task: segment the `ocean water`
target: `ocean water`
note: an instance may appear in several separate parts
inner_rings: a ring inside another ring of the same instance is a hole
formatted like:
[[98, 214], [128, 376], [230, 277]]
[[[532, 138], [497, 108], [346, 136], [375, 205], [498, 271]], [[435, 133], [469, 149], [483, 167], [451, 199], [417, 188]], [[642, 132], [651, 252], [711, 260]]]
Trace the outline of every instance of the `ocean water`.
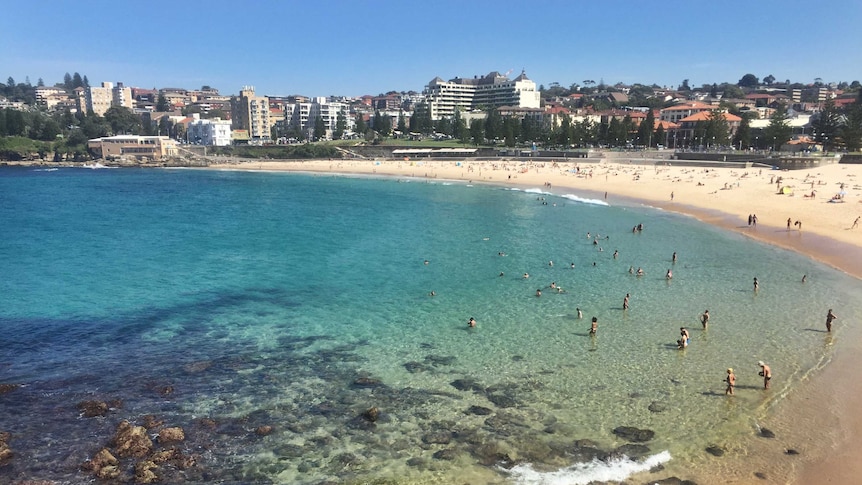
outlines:
[[[0, 468], [0, 476], [85, 484], [91, 477], [79, 465], [110, 442], [121, 419], [142, 425], [148, 416], [186, 431], [186, 440], [175, 446], [195, 464], [163, 463], [157, 471], [166, 483], [587, 483], [591, 480], [618, 480], [660, 464], [702, 468], [707, 445], [728, 446], [751, 434], [773, 406], [829, 361], [849, 323], [860, 319], [860, 281], [805, 258], [656, 209], [610, 204], [583, 195], [420, 180], [219, 171], [1, 168], [0, 179], [0, 384], [20, 385], [0, 394], [0, 431], [9, 431], [14, 460]], [[621, 425], [654, 431], [648, 442], [633, 445], [612, 432]], [[77, 404], [88, 399], [112, 402], [107, 417], [84, 418]], [[763, 391], [757, 360], [769, 362], [774, 374], [770, 391]], [[726, 368], [734, 367], [738, 379], [735, 397], [724, 396]], [[830, 307], [840, 316], [833, 334], [824, 333], [824, 315]], [[691, 344], [683, 351], [675, 346], [682, 326], [690, 328]], [[712, 318], [703, 331], [698, 317], [707, 308]], [[373, 406], [380, 411], [374, 423], [362, 415]], [[598, 317], [598, 335], [589, 336], [590, 318]], [[135, 460], [125, 458], [120, 464], [129, 474]], [[273, 427], [268, 436], [254, 432], [261, 426]], [[645, 270], [641, 278], [629, 273], [629, 268]]]

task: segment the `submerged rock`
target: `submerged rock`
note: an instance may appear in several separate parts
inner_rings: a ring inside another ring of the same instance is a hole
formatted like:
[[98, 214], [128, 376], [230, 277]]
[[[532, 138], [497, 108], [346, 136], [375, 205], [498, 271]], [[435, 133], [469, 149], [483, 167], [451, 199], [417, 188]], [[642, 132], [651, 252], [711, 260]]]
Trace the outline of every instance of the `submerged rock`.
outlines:
[[378, 379], [367, 377], [360, 377], [355, 379], [353, 383], [353, 387], [360, 388], [372, 388], [382, 386], [382, 382]]
[[484, 407], [475, 405], [469, 407], [465, 413], [475, 415], [490, 415], [493, 411], [489, 408]]
[[655, 434], [654, 431], [647, 429], [640, 429], [635, 427], [621, 426], [614, 429], [613, 433], [626, 441], [638, 443], [639, 442], [646, 442], [652, 440]]
[[115, 445], [118, 457], [132, 457], [141, 458], [147, 455], [153, 449], [153, 443], [147, 434], [147, 430], [142, 426], [134, 426], [124, 419], [118, 426], [113, 441]]
[[786, 455], [797, 455], [800, 453], [796, 450], [791, 448], [790, 449], [786, 449], [785, 452]]
[[91, 400], [88, 400], [77, 403], [77, 407], [84, 418], [101, 417], [107, 415], [109, 408], [108, 404], [106, 402]]
[[164, 420], [159, 420], [156, 416], [152, 415], [146, 415], [142, 417], [143, 421], [143, 425], [146, 429], [150, 430], [161, 426], [164, 424]]
[[453, 448], [447, 448], [439, 450], [432, 455], [434, 459], [452, 461], [457, 457], [457, 451]]
[[761, 437], [770, 439], [775, 438], [775, 434], [770, 430], [764, 427], [761, 427], [759, 432], [759, 436]]
[[0, 384], [0, 394], [4, 394], [13, 391], [17, 389], [22, 386], [19, 384]]
[[422, 441], [427, 444], [447, 444], [451, 442], [452, 437], [452, 433], [448, 431], [435, 431], [427, 433], [422, 436]]
[[259, 436], [266, 436], [272, 433], [273, 429], [273, 427], [269, 425], [262, 425], [255, 429], [255, 434]]
[[486, 398], [498, 407], [505, 408], [515, 407], [519, 404], [515, 399], [509, 396], [501, 394], [487, 394]]
[[427, 366], [424, 364], [419, 362], [411, 361], [412, 362], [407, 362], [403, 365], [407, 371], [411, 373], [415, 373], [422, 372], [428, 370]]
[[645, 445], [632, 443], [629, 443], [618, 447], [610, 454], [623, 455], [631, 459], [638, 459], [647, 456], [651, 451], [649, 447]]
[[725, 450], [723, 448], [716, 445], [711, 445], [706, 448], [705, 449], [706, 452], [714, 456], [719, 457], [723, 456], [725, 454]]
[[756, 472], [755, 471], [754, 476], [758, 478], [758, 479], [765, 480], [767, 479], [767, 475], [765, 473], [761, 472]]
[[449, 384], [461, 391], [471, 391], [482, 392], [484, 391], [484, 387], [473, 379], [466, 378], [464, 379], [457, 379]]
[[652, 401], [648, 407], [648, 410], [654, 413], [659, 413], [664, 412], [667, 408], [667, 406], [663, 403], [656, 401]]

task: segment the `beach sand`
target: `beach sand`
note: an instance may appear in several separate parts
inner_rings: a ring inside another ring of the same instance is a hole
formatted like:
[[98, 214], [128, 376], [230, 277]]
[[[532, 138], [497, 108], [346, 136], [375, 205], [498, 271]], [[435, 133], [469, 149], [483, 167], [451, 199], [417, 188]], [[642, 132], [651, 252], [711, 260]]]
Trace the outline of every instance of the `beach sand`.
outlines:
[[[611, 203], [643, 204], [696, 217], [704, 222], [766, 242], [795, 251], [862, 279], [862, 226], [851, 228], [854, 220], [862, 214], [862, 165], [832, 164], [815, 168], [787, 171], [756, 168], [711, 168], [674, 166], [672, 161], [646, 164], [619, 158], [614, 161], [570, 161], [562, 162], [381, 160], [251, 161], [211, 165], [210, 169], [293, 171], [422, 178], [538, 188], [554, 193], [571, 193], [607, 201]], [[862, 365], [862, 342], [842, 342], [830, 365], [812, 376], [807, 384], [781, 401], [762, 425], [781, 432], [777, 440], [752, 440], [747, 449], [734, 456], [732, 463], [721, 462], [716, 469], [722, 483], [857, 483], [862, 475], [862, 443], [854, 439], [862, 434], [862, 419], [856, 411], [856, 403], [862, 399], [862, 382], [855, 373]], [[717, 474], [687, 477], [702, 483], [716, 483]], [[801, 453], [788, 462], [783, 451], [790, 446]], [[768, 469], [765, 481], [754, 477], [752, 471]], [[829, 200], [841, 192], [845, 192], [841, 203]], [[749, 224], [748, 215], [757, 215], [757, 224]], [[790, 186], [791, 195], [778, 190]], [[812, 310], [825, 316], [826, 308]], [[841, 325], [855, 324], [838, 320]]]

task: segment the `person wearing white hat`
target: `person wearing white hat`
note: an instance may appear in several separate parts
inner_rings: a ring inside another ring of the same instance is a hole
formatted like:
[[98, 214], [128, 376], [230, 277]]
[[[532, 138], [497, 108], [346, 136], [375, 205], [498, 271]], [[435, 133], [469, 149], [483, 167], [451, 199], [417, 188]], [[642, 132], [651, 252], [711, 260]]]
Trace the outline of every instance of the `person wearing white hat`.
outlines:
[[764, 361], [759, 361], [758, 366], [762, 368], [758, 375], [764, 378], [764, 389], [769, 389], [769, 383], [772, 377], [770, 367], [763, 362]]

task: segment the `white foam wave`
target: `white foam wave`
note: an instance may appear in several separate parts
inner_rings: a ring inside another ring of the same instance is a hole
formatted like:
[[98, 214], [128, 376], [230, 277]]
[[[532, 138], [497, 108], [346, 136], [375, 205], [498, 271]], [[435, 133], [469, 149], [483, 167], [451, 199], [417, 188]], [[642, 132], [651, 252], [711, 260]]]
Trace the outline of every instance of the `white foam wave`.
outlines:
[[577, 202], [588, 204], [604, 206], [609, 206], [609, 204], [602, 200], [594, 199], [588, 199], [584, 198], [571, 194], [562, 194], [561, 197]]
[[60, 169], [56, 168], [48, 168], [44, 169], [35, 169], [32, 171], [37, 172], [50, 172], [57, 171]]
[[522, 190], [526, 193], [538, 194], [551, 195], [550, 193], [537, 188], [531, 188]]
[[641, 461], [634, 461], [625, 457], [603, 461], [596, 459], [587, 463], [580, 463], [556, 471], [548, 472], [537, 471], [529, 464], [516, 466], [509, 470], [516, 483], [526, 485], [583, 485], [593, 482], [620, 482], [637, 473], [647, 471], [659, 465], [670, 461], [671, 457], [669, 451], [664, 451], [655, 455], [650, 456]]

